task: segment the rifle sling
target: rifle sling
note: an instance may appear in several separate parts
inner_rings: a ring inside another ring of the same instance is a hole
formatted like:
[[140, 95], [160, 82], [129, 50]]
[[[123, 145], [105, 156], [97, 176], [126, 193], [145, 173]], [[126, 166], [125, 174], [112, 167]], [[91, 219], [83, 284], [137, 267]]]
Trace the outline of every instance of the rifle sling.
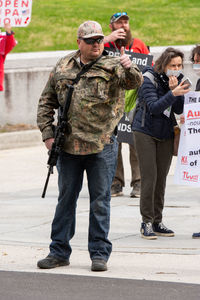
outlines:
[[[71, 95], [70, 97], [66, 97], [66, 101], [63, 108], [60, 105], [58, 112], [58, 119], [67, 120], [67, 113], [69, 109], [71, 103], [72, 93], [73, 95], [73, 90], [70, 91]], [[81, 76], [89, 70], [102, 56], [102, 55], [97, 58], [97, 59], [93, 61], [88, 64], [84, 65], [81, 70], [77, 75], [73, 81], [73, 84], [72, 82], [71, 87], [75, 84], [77, 84], [81, 78]]]
[[76, 77], [73, 81], [72, 85], [77, 84], [79, 81], [82, 75], [88, 71], [102, 56], [102, 55], [95, 60], [90, 63], [83, 66], [81, 71], [78, 73]]
[[[79, 72], [71, 85], [72, 87], [75, 84], [77, 84], [81, 78], [81, 76], [89, 70], [102, 56], [102, 55], [100, 56], [95, 60], [90, 63], [83, 66], [81, 71]], [[62, 114], [63, 118], [61, 119], [67, 119], [67, 116], [66, 116], [70, 106], [70, 105], [71, 104], [66, 102], [65, 105], [64, 104], [64, 109], [60, 106], [58, 115], [59, 113], [60, 117]], [[69, 102], [71, 102], [72, 95], [73, 93], [73, 89], [71, 93], [70, 101], [68, 101]], [[69, 99], [68, 98], [68, 97], [66, 97], [66, 101]], [[63, 113], [64, 111], [64, 115]]]

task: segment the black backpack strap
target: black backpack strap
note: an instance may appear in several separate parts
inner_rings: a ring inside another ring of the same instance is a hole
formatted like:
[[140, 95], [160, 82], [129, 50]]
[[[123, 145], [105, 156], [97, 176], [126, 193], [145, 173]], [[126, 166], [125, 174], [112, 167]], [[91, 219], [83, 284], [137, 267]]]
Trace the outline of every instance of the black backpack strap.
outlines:
[[150, 79], [150, 80], [154, 85], [157, 89], [158, 85], [157, 81], [156, 81], [154, 76], [151, 72], [147, 71], [142, 75], [144, 76]]
[[130, 52], [133, 45], [134, 41], [134, 37], [130, 45], [129, 46], [129, 50]]
[[144, 100], [140, 101], [139, 100], [137, 97], [136, 101], [136, 105], [133, 113], [132, 120], [134, 120], [136, 114], [140, 107], [144, 108], [143, 109], [142, 115], [141, 126], [144, 127], [145, 123], [146, 106], [146, 102]]
[[144, 100], [142, 101], [143, 107], [142, 119], [141, 126], [144, 127], [145, 123], [146, 108], [147, 106], [145, 100], [144, 102]]
[[[73, 81], [74, 82], [70, 85], [73, 86], [73, 85], [78, 83], [82, 75], [88, 71], [102, 56], [102, 55], [100, 56], [95, 60], [88, 64], [84, 65], [80, 72], [77, 75]], [[60, 106], [58, 110], [58, 121], [62, 113], [63, 109], [61, 106]], [[70, 102], [68, 105], [68, 108], [66, 112], [68, 112], [70, 106]], [[71, 98], [72, 96], [73, 91], [71, 94]]]
[[[142, 116], [141, 126], [144, 127], [145, 123], [145, 117], [147, 108], [146, 101], [145, 103], [144, 99], [139, 103], [140, 104], [138, 105], [143, 107], [143, 111]], [[156, 81], [154, 76], [151, 72], [147, 71], [142, 75], [144, 76], [150, 79], [150, 80], [156, 88], [158, 87], [158, 83]]]

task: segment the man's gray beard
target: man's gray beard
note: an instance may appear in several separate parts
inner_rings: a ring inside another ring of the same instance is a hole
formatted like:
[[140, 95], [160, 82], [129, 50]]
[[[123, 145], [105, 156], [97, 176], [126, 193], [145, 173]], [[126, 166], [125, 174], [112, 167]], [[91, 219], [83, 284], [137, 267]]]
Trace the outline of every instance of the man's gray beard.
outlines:
[[124, 46], [125, 47], [128, 45], [130, 45], [132, 41], [132, 35], [130, 30], [128, 30], [127, 32], [126, 30], [126, 35], [125, 39], [118, 39], [117, 38], [116, 43], [120, 48]]

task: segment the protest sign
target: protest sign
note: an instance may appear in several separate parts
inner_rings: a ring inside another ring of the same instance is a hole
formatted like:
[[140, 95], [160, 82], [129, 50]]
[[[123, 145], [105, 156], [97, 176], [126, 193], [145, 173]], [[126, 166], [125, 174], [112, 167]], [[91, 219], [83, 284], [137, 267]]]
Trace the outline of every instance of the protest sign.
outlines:
[[[118, 142], [122, 142], [130, 144], [134, 145], [133, 144], [133, 134], [131, 130], [131, 125], [128, 119], [125, 114], [124, 114], [120, 121], [119, 120], [117, 138]], [[152, 55], [147, 55], [145, 54], [132, 52], [131, 50], [125, 50], [125, 54], [127, 54], [133, 63], [135, 63], [141, 71], [147, 66], [151, 66], [152, 65], [153, 57]], [[116, 57], [120, 57], [120, 51], [117, 49], [112, 49], [108, 47], [105, 47], [105, 49], [108, 53], [109, 56]]]
[[5, 24], [8, 23], [13, 27], [25, 27], [30, 23], [31, 17], [32, 4], [32, 0], [0, 0], [0, 27], [4, 27]]
[[132, 145], [134, 144], [133, 137], [133, 133], [131, 129], [131, 125], [125, 113], [121, 119], [118, 124], [117, 137], [118, 142], [120, 142], [127, 143]]
[[185, 119], [185, 124], [181, 128], [181, 133], [178, 153], [177, 160], [176, 168], [174, 178], [174, 182], [177, 184], [196, 186], [200, 186], [200, 92], [190, 92], [185, 95], [184, 115]]
[[[137, 65], [141, 72], [146, 66], [150, 66], [152, 65], [153, 57], [152, 55], [147, 55], [145, 54], [132, 52], [131, 50], [125, 50], [125, 54], [127, 54], [131, 60], [131, 61]], [[120, 51], [117, 49], [112, 49], [108, 47], [103, 48], [107, 51], [109, 56], [116, 57], [120, 57]]]

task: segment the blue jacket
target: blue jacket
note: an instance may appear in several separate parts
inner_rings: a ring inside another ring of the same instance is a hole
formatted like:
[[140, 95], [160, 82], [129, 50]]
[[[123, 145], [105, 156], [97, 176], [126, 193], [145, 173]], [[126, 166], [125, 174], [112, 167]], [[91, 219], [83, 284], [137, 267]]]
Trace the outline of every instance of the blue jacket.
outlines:
[[[183, 113], [184, 96], [179, 96], [175, 97], [169, 88], [168, 81], [168, 77], [164, 74], [159, 74], [154, 71], [153, 67], [148, 67], [142, 72], [144, 73], [148, 71], [153, 74], [156, 82], [156, 86], [148, 77], [144, 76], [144, 81], [138, 92], [138, 99], [140, 104], [136, 112], [132, 125], [132, 130], [141, 132], [154, 137], [158, 139], [168, 139], [174, 137], [174, 132], [173, 128], [176, 124], [174, 113], [179, 114]], [[163, 114], [164, 111], [171, 106], [171, 112], [169, 117]], [[143, 112], [146, 108], [144, 123], [144, 127], [142, 124]], [[183, 76], [183, 74], [178, 77], [179, 83]]]

